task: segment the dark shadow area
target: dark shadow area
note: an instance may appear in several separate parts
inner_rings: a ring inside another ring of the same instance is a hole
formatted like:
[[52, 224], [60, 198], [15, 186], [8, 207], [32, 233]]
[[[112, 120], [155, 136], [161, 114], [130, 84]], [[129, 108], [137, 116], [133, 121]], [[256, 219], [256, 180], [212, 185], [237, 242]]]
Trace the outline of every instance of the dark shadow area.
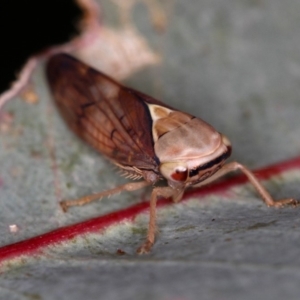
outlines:
[[78, 21], [83, 15], [83, 13], [75, 1], [69, 0], [59, 0], [45, 1], [35, 0], [27, 1], [19, 0], [15, 1], [5, 0], [0, 1], [0, 35], [1, 39], [0, 56], [0, 93], [9, 88], [11, 82], [15, 80], [16, 76], [28, 58], [33, 54], [38, 53], [51, 46], [60, 44], [65, 42], [77, 35], [79, 31], [76, 25]]

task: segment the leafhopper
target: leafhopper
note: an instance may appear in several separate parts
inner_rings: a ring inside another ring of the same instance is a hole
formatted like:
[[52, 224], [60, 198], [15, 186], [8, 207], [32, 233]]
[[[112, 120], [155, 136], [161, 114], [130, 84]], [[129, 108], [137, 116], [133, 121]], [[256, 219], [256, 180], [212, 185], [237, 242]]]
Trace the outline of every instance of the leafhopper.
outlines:
[[[172, 198], [174, 202], [180, 201], [186, 189], [195, 185], [200, 186], [207, 184], [230, 172], [238, 170], [245, 174], [267, 206], [280, 207], [286, 205], [296, 205], [297, 201], [291, 198], [275, 201], [253, 173], [245, 166], [237, 162], [224, 163], [231, 153], [231, 145], [227, 137], [217, 131], [210, 125], [199, 118], [173, 108], [151, 97], [133, 89], [124, 86], [102, 73], [66, 54], [57, 54], [49, 59], [46, 72], [53, 95], [61, 114], [71, 129], [80, 137], [87, 142], [117, 166], [122, 169], [127, 176], [141, 181], [128, 183], [115, 188], [75, 200], [62, 201], [61, 206], [65, 212], [70, 206], [83, 205], [95, 200], [124, 191], [133, 191], [151, 185], [153, 186], [150, 203], [150, 217], [146, 241], [137, 249], [138, 253], [148, 253], [155, 242], [156, 226], [156, 203], [158, 197]], [[156, 186], [157, 182], [163, 178], [166, 182], [166, 186]]]

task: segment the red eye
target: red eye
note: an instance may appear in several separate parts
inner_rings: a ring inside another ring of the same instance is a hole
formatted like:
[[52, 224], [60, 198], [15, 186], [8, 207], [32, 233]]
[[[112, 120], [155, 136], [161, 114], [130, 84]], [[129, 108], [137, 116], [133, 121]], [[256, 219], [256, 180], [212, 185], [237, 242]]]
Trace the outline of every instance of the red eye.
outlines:
[[188, 171], [187, 169], [183, 170], [177, 170], [179, 169], [175, 170], [175, 172], [171, 174], [172, 179], [176, 180], [177, 181], [186, 181], [188, 175]]

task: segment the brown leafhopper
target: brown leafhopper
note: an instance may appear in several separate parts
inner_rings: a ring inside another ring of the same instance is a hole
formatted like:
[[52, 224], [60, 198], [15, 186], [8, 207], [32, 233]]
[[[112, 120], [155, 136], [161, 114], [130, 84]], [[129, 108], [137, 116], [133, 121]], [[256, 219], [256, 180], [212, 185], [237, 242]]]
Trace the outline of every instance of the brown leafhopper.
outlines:
[[[135, 90], [124, 86], [107, 76], [66, 54], [57, 54], [49, 59], [47, 66], [47, 75], [50, 87], [59, 110], [69, 126], [74, 132], [100, 152], [114, 164], [121, 168], [131, 179], [141, 179], [141, 181], [128, 183], [110, 190], [91, 195], [75, 200], [62, 201], [61, 205], [65, 212], [69, 206], [83, 205], [94, 200], [123, 191], [133, 191], [149, 185], [153, 185], [150, 203], [150, 218], [147, 237], [146, 241], [138, 248], [137, 253], [145, 253], [149, 252], [155, 240], [156, 226], [156, 202], [158, 197], [171, 197], [176, 202], [180, 201], [185, 190], [192, 186], [199, 186], [207, 184], [232, 171], [239, 170], [245, 174], [265, 203], [269, 206], [279, 207], [289, 204], [296, 205], [297, 201], [291, 198], [275, 201], [250, 170], [237, 162], [224, 163], [231, 153], [231, 144], [227, 138], [201, 119], [173, 108], [153, 98]], [[161, 179], [165, 179], [168, 185], [160, 187], [154, 185]]]

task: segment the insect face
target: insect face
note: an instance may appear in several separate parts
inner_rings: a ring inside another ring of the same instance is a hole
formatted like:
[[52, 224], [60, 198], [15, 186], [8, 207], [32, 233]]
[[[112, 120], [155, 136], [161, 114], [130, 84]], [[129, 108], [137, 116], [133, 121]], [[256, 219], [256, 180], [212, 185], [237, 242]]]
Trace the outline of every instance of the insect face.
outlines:
[[180, 160], [161, 163], [160, 167], [160, 171], [163, 176], [167, 179], [168, 185], [174, 188], [184, 188], [190, 185], [196, 184], [206, 179], [212, 175], [220, 169], [224, 164], [226, 160], [231, 154], [231, 147], [229, 142], [225, 136], [220, 135], [219, 145], [217, 145], [214, 149], [212, 148], [210, 152], [201, 151], [201, 148], [198, 148], [198, 157], [196, 152], [192, 154], [194, 155], [189, 156], [187, 155], [184, 159], [180, 159]]
[[185, 113], [179, 111], [175, 111], [158, 105], [148, 105], [153, 122], [153, 126], [152, 131], [154, 139], [154, 145], [155, 153], [160, 162], [159, 170], [163, 177], [167, 179], [169, 186], [177, 189], [186, 187], [202, 181], [214, 174], [224, 163], [231, 153], [231, 145], [227, 138], [219, 133], [211, 126], [202, 120]]

